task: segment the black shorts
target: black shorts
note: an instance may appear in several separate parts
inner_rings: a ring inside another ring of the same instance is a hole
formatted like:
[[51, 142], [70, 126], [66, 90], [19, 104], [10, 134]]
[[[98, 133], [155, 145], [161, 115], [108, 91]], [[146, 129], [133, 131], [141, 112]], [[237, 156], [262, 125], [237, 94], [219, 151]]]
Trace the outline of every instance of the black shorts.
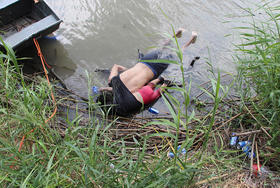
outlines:
[[139, 102], [135, 97], [128, 89], [123, 83], [118, 74], [118, 76], [113, 77], [110, 83], [112, 85], [114, 97], [115, 110], [118, 115], [125, 116], [136, 113], [140, 111], [142, 107], [142, 103]]
[[156, 50], [144, 55], [140, 58], [140, 62], [145, 64], [146, 65], [151, 69], [154, 74], [154, 78], [152, 79], [155, 79], [160, 76], [160, 75], [169, 65], [169, 63], [165, 63], [157, 62], [159, 63], [146, 62], [142, 60], [156, 60], [160, 59], [169, 60], [175, 59], [174, 58], [172, 54], [164, 55], [163, 54], [161, 50]]

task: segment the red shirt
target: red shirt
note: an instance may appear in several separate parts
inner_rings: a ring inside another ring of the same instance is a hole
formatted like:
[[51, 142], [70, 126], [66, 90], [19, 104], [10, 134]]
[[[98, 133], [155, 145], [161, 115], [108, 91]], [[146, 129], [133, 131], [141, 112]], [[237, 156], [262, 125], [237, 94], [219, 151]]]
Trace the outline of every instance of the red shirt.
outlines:
[[160, 97], [161, 95], [160, 90], [161, 92], [161, 89], [153, 90], [155, 89], [155, 85], [153, 83], [149, 83], [149, 84], [145, 86], [138, 90], [138, 91], [141, 95], [143, 99], [144, 104], [149, 104]]

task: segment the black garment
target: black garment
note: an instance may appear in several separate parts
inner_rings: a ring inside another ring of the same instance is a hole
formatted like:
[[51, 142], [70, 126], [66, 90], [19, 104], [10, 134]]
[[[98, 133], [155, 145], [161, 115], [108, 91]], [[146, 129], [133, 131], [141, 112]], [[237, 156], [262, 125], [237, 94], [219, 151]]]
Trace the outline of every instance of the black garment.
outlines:
[[148, 62], [142, 61], [145, 60], [156, 60], [160, 59], [169, 60], [175, 59], [174, 58], [172, 54], [168, 54], [168, 55], [163, 54], [161, 50], [155, 50], [145, 55], [141, 54], [140, 56], [139, 54], [140, 60], [140, 62], [145, 64], [146, 65], [151, 69], [154, 74], [154, 79], [158, 78], [158, 77], [169, 65], [169, 63], [165, 63], [157, 62], [159, 63]]
[[139, 102], [135, 97], [128, 89], [123, 83], [118, 75], [112, 78], [111, 83], [113, 89], [114, 101], [113, 103], [116, 105], [115, 110], [116, 114], [121, 116], [125, 116], [136, 113], [140, 111], [142, 107], [142, 103]]
[[[127, 116], [138, 112], [144, 107], [141, 102], [139, 102], [123, 83], [118, 75], [112, 78], [110, 83], [109, 84], [113, 89], [113, 96], [114, 94], [113, 104], [115, 105], [114, 110], [117, 114], [118, 115], [123, 116]], [[140, 62], [145, 64], [146, 65], [151, 69], [154, 74], [154, 78], [152, 79], [156, 79], [169, 65], [168, 63], [157, 63], [145, 62], [145, 60], [151, 60], [164, 59], [169, 60], [174, 59], [173, 55], [168, 53], [168, 54], [165, 53], [161, 50], [156, 50], [144, 55], [139, 53]]]

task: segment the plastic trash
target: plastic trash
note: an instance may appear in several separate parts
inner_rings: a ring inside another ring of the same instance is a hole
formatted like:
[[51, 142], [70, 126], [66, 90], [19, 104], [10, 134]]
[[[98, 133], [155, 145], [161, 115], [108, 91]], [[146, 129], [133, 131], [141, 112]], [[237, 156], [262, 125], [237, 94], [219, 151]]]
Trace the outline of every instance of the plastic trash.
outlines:
[[170, 158], [174, 158], [175, 156], [173, 152], [168, 152], [168, 157]]
[[111, 169], [114, 169], [115, 168], [114, 164], [111, 163], [110, 166]]
[[236, 145], [238, 140], [238, 136], [234, 136], [236, 135], [236, 133], [232, 133], [232, 136], [230, 140], [230, 146], [235, 146]]
[[247, 153], [251, 151], [251, 147], [249, 145], [245, 145], [247, 146], [242, 147], [242, 151], [245, 153]]
[[241, 141], [237, 143], [237, 148], [240, 149], [247, 145], [250, 145], [252, 143], [249, 141]]
[[[248, 152], [247, 156], [251, 158], [251, 153], [252, 152]], [[253, 156], [252, 157], [255, 158], [255, 153], [253, 151]]]
[[[244, 152], [250, 159], [252, 154], [251, 151], [251, 146], [249, 145], [245, 145], [242, 149], [243, 153]], [[255, 153], [253, 151], [253, 159], [255, 157]]]
[[95, 94], [93, 95], [98, 94], [99, 88], [97, 86], [93, 86], [92, 89], [92, 93]]
[[119, 171], [117, 168], [116, 170], [114, 164], [110, 163], [110, 167], [112, 170], [113, 168], [115, 172], [118, 173]]
[[258, 169], [258, 165], [256, 164], [254, 164], [252, 168], [253, 168], [253, 173], [257, 178], [259, 175], [263, 177], [268, 176], [270, 172], [268, 168], [264, 166], [260, 165], [260, 172]]
[[44, 36], [43, 38], [51, 40], [57, 40], [57, 37], [54, 35], [46, 35], [48, 36]]
[[[185, 155], [187, 151], [186, 150], [184, 147], [180, 152], [177, 153], [178, 157]], [[176, 155], [172, 152], [168, 152], [167, 156], [170, 158], [174, 158], [175, 156]], [[181, 149], [181, 145], [180, 144], [177, 148], [177, 152], [178, 151]]]
[[[181, 151], [180, 155], [185, 155], [186, 153], [186, 149], [184, 147]], [[178, 152], [181, 148], [181, 145], [179, 145], [177, 149]]]
[[250, 159], [252, 155], [254, 159], [255, 156], [255, 153], [253, 152], [252, 154], [251, 150], [252, 150], [251, 146], [251, 142], [249, 141], [239, 141], [238, 143], [238, 136], [236, 136], [236, 133], [232, 133], [232, 136], [230, 140], [230, 146], [233, 146], [231, 147], [235, 146], [238, 148], [236, 149], [241, 149]]
[[157, 109], [151, 107], [147, 110], [151, 113], [154, 114], [159, 114], [159, 111]]

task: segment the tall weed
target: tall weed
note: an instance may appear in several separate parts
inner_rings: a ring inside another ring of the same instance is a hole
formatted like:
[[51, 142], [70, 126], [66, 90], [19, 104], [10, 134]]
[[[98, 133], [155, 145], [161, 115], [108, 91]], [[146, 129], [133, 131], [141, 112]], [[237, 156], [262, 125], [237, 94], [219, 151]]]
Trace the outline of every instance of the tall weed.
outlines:
[[236, 47], [239, 52], [239, 54], [236, 59], [239, 64], [239, 76], [241, 85], [242, 95], [244, 102], [244, 104], [248, 102], [254, 107], [255, 117], [259, 127], [265, 126], [270, 128], [270, 134], [272, 135], [271, 144], [279, 149], [280, 147], [279, 143], [280, 133], [280, 85], [280, 27], [279, 23], [280, 15], [280, 7], [271, 7], [269, 3], [267, 3], [258, 7], [257, 11], [264, 12], [260, 18], [256, 18], [251, 9], [252, 20], [248, 25], [248, 27], [241, 27], [236, 29], [241, 30], [241, 36], [244, 42]]
[[[163, 98], [172, 116], [172, 119], [158, 119], [151, 122], [142, 127], [156, 125], [153, 129], [157, 130], [157, 126], [162, 126], [168, 131], [141, 135], [137, 130], [130, 140], [129, 145], [126, 141], [126, 136], [115, 139], [115, 135], [109, 130], [118, 128], [117, 123], [118, 119], [109, 119], [108, 114], [104, 113], [100, 117], [93, 112], [100, 107], [90, 98], [88, 102], [89, 109], [86, 123], [82, 123], [83, 118], [78, 114], [72, 121], [66, 117], [67, 127], [61, 128], [59, 117], [47, 125], [44, 121], [53, 110], [50, 93], [51, 89], [42, 78], [39, 83], [25, 82], [19, 65], [12, 49], [7, 49], [8, 53], [0, 55], [0, 95], [1, 99], [0, 114], [0, 164], [1, 168], [0, 181], [4, 187], [115, 187], [176, 187], [191, 186], [197, 181], [207, 181], [211, 177], [216, 176], [215, 180], [219, 180], [219, 174], [224, 172], [236, 162], [226, 159], [232, 154], [224, 151], [224, 146], [217, 144], [219, 139], [223, 143], [222, 137], [215, 138], [212, 133], [217, 109], [222, 98], [221, 92], [223, 88], [220, 83], [220, 73], [216, 79], [212, 79], [213, 92], [208, 92], [215, 104], [211, 112], [201, 122], [196, 119], [194, 110], [189, 115], [187, 110], [190, 103], [190, 86], [188, 90], [186, 84], [192, 84], [185, 81], [183, 69], [183, 55], [177, 40], [170, 36], [177, 46], [176, 52], [180, 61], [171, 61], [179, 66], [182, 74], [182, 87], [167, 88], [180, 92], [183, 99], [183, 105], [179, 99], [173, 97], [170, 93], [166, 92]], [[153, 153], [151, 153], [151, 147], [147, 142], [153, 137], [161, 138], [160, 149], [153, 145]], [[23, 136], [26, 136], [22, 152], [18, 151], [20, 141]], [[197, 126], [192, 129], [189, 128], [189, 122], [198, 121]], [[213, 140], [214, 152], [207, 149], [208, 144]], [[175, 152], [174, 159], [167, 156], [169, 151]], [[179, 156], [184, 147], [187, 151], [185, 156]], [[179, 138], [181, 134], [185, 135], [185, 139], [179, 142]], [[204, 147], [193, 150], [201, 142]], [[222, 160], [218, 173], [214, 170]], [[65, 99], [61, 99], [56, 103], [63, 104]], [[182, 149], [177, 150], [180, 144]], [[211, 117], [209, 122], [207, 117]], [[213, 169], [209, 170], [210, 165]]]

